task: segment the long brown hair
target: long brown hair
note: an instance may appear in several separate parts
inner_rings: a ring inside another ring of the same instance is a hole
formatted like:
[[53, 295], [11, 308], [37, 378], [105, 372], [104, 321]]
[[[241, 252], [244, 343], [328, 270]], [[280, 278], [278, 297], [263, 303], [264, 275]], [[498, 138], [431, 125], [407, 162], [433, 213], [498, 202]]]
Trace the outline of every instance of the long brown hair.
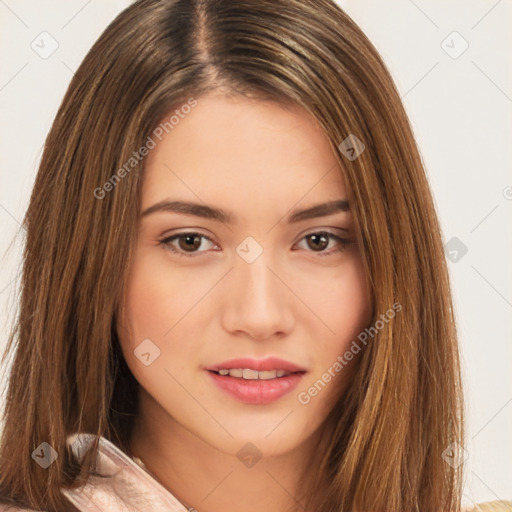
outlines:
[[[137, 384], [123, 359], [116, 331], [116, 317], [136, 236], [143, 159], [123, 174], [118, 172], [170, 111], [212, 90], [301, 106], [319, 122], [342, 166], [374, 306], [373, 325], [392, 304], [399, 303], [402, 309], [365, 347], [352, 383], [326, 421], [328, 436], [323, 439], [325, 455], [318, 468], [307, 468], [308, 509], [325, 512], [356, 511], [460, 511], [462, 465], [454, 468], [441, 455], [451, 442], [463, 445], [463, 405], [456, 331], [440, 228], [422, 163], [401, 99], [379, 54], [358, 26], [331, 0], [140, 0], [121, 13], [100, 36], [78, 69], [61, 104], [47, 140], [24, 223], [26, 235], [18, 319], [3, 357], [15, 351], [6, 400], [0, 451], [0, 501], [54, 511], [75, 510], [60, 492], [62, 486], [78, 485], [88, 472], [80, 471], [65, 443], [67, 435], [79, 431], [106, 437], [129, 454], [128, 443], [137, 409]], [[60, 456], [46, 470], [35, 464], [30, 455], [43, 441], [51, 445]], [[340, 143], [354, 134], [366, 147], [356, 159], [339, 148]]]

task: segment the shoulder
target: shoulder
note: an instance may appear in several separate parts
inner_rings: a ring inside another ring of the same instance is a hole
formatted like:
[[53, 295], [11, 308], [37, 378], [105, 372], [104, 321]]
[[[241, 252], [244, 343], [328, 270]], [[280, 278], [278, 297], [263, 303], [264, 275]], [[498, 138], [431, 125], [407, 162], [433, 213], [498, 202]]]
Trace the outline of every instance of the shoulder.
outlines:
[[477, 504], [474, 508], [466, 509], [462, 512], [512, 512], [512, 501], [505, 501], [499, 500], [501, 501], [496, 501], [488, 502]]

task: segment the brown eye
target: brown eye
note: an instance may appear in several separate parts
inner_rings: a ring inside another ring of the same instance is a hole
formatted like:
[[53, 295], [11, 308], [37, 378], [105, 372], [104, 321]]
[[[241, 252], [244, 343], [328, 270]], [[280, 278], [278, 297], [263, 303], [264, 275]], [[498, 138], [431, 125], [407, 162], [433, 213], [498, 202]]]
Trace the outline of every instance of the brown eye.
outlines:
[[174, 235], [163, 239], [159, 241], [161, 245], [164, 245], [168, 250], [181, 256], [189, 257], [201, 255], [203, 253], [208, 252], [208, 243], [214, 246], [214, 242], [206, 236], [200, 233], [189, 232]]
[[346, 249], [349, 244], [353, 242], [338, 236], [333, 233], [325, 231], [318, 232], [314, 232], [304, 236], [299, 243], [299, 245], [306, 241], [306, 246], [301, 247], [310, 252], [314, 252], [318, 254], [318, 256], [333, 256], [342, 252]]
[[193, 251], [201, 246], [202, 241], [201, 239], [202, 237], [196, 234], [187, 234], [178, 236], [180, 250], [181, 249], [189, 252]]
[[329, 238], [322, 233], [314, 233], [316, 234], [307, 235], [306, 239], [308, 240], [308, 246], [314, 250], [317, 251], [317, 250], [322, 251], [328, 246], [329, 242]]

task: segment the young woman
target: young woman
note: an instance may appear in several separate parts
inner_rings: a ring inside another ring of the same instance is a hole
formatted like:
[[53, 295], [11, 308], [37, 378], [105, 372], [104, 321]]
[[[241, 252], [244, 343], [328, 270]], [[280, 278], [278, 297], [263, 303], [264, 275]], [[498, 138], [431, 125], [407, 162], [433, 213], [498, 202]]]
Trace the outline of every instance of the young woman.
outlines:
[[63, 511], [75, 510], [320, 511], [461, 511], [463, 412], [456, 333], [439, 226], [424, 169], [398, 93], [378, 53], [354, 22], [330, 0], [140, 0], [121, 13], [100, 37], [76, 72], [50, 131], [25, 220], [26, 238], [19, 319], [4, 357], [14, 350], [0, 445], [0, 509]]

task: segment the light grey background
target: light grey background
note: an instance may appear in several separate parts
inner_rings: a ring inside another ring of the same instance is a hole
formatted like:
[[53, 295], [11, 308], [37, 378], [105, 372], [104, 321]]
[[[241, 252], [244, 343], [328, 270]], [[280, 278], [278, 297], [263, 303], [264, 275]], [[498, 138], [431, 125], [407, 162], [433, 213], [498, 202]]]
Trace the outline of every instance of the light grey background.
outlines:
[[[468, 453], [464, 504], [512, 498], [512, 384], [511, 380], [512, 344], [512, 244], [511, 229], [512, 191], [511, 160], [512, 108], [512, 67], [509, 56], [512, 40], [511, 24], [512, 0], [473, 0], [464, 2], [452, 0], [339, 0], [340, 4], [364, 30], [384, 58], [396, 82], [411, 120], [433, 190], [447, 248], [461, 344], [468, 413], [466, 449]], [[13, 242], [28, 203], [44, 141], [71, 77], [90, 47], [110, 21], [131, 2], [124, 0], [72, 0], [66, 1], [0, 0], [0, 259], [0, 319], [2, 330], [0, 349], [4, 348], [8, 330], [16, 312], [16, 287], [22, 248], [22, 236]], [[54, 39], [59, 46], [47, 59], [38, 55], [51, 50]], [[3, 394], [6, 382], [0, 382]]]

